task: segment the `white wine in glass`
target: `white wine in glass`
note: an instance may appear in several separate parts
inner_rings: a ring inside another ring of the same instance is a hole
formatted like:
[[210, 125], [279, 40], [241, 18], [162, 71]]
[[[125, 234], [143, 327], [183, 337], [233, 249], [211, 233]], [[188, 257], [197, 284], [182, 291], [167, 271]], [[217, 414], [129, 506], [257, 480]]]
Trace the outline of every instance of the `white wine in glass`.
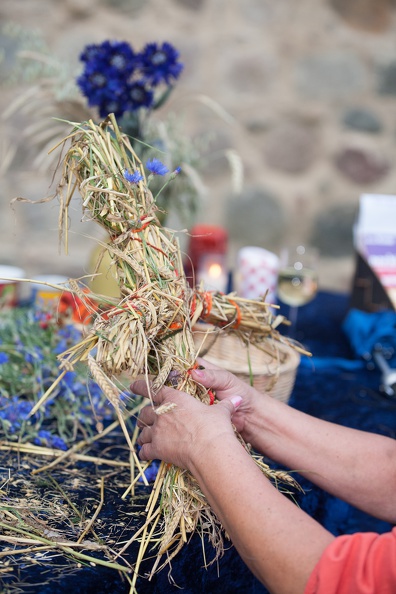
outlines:
[[318, 288], [317, 261], [317, 255], [316, 250], [299, 245], [294, 248], [286, 248], [282, 251], [280, 259], [280, 265], [278, 275], [278, 285], [277, 290], [279, 299], [284, 303], [290, 306], [289, 318], [293, 326], [296, 322], [297, 316], [297, 308], [308, 303], [316, 296]]

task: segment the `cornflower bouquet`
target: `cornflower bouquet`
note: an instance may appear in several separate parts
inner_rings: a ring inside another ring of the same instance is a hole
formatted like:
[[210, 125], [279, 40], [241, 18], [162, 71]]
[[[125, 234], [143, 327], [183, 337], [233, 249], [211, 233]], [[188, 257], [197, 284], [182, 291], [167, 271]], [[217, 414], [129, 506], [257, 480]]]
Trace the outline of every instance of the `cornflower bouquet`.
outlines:
[[182, 174], [175, 183], [162, 190], [160, 180], [154, 178], [151, 183], [152, 192], [157, 197], [158, 215], [163, 223], [171, 207], [177, 208], [179, 213], [187, 224], [191, 224], [198, 206], [199, 190], [190, 168], [196, 168], [199, 163], [199, 154], [192, 142], [187, 142], [178, 123], [170, 119], [166, 124], [151, 117], [153, 112], [165, 104], [171, 93], [184, 67], [177, 49], [168, 42], [158, 43], [148, 43], [141, 52], [136, 52], [128, 42], [107, 40], [100, 44], [87, 45], [80, 55], [80, 59], [84, 65], [83, 71], [77, 79], [77, 85], [87, 100], [89, 107], [94, 108], [102, 119], [112, 112], [117, 120], [122, 131], [129, 136], [133, 147], [140, 160], [149, 162], [160, 157], [164, 164], [162, 171], [155, 171], [161, 175], [174, 170], [182, 163]]
[[22, 445], [28, 443], [49, 448], [67, 450], [75, 441], [79, 434], [92, 435], [97, 432], [98, 426], [115, 417], [106, 398], [96, 383], [89, 377], [84, 366], [78, 366], [64, 375], [54, 389], [51, 396], [40, 410], [31, 415], [33, 407], [59, 375], [59, 366], [58, 355], [82, 337], [82, 331], [75, 324], [69, 323], [59, 325], [56, 313], [52, 314], [40, 307], [26, 308], [23, 307], [0, 311], [0, 444], [17, 442]]
[[[164, 101], [172, 89], [172, 82], [178, 78], [183, 69], [183, 65], [179, 60], [179, 52], [169, 43], [165, 42], [161, 45], [154, 43], [148, 43], [142, 52], [135, 53], [133, 49], [127, 42], [105, 41], [98, 45], [88, 45], [81, 54], [80, 59], [85, 65], [83, 73], [77, 78], [77, 83], [83, 93], [87, 97], [89, 105], [98, 108], [100, 117], [106, 117], [109, 113], [113, 113], [117, 119], [124, 118], [123, 123], [130, 127], [138, 138], [142, 133], [142, 114], [141, 109], [149, 110], [158, 108]], [[147, 112], [143, 112], [143, 117], [147, 117]]]

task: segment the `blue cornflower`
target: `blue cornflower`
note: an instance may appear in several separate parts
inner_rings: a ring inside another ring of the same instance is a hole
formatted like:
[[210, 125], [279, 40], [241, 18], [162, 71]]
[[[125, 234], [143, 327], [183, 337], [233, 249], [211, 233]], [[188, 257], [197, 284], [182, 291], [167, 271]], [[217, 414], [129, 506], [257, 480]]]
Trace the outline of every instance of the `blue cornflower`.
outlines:
[[9, 355], [7, 353], [1, 352], [0, 353], [0, 364], [3, 364], [8, 362], [9, 360]]
[[139, 57], [141, 62], [141, 69], [146, 79], [154, 86], [162, 82], [167, 84], [171, 84], [171, 79], [177, 79], [183, 69], [183, 63], [178, 61], [179, 53], [170, 43], [164, 42], [161, 47], [155, 43], [147, 44], [142, 53]]
[[65, 442], [61, 437], [54, 435], [51, 440], [51, 447], [62, 450], [66, 451], [68, 448], [67, 444]]
[[133, 184], [136, 184], [143, 180], [143, 177], [138, 170], [135, 170], [133, 174], [129, 173], [128, 170], [124, 169], [123, 174], [124, 178], [129, 182]]
[[8, 427], [10, 432], [13, 433], [20, 428], [23, 421], [26, 420], [33, 406], [32, 404], [26, 401], [20, 400], [16, 395], [10, 399], [2, 402], [2, 407], [0, 411], [0, 419], [7, 422]]
[[[105, 117], [112, 111], [117, 117], [121, 117], [125, 111], [131, 110], [130, 82], [138, 63], [137, 58], [132, 48], [127, 42], [106, 41], [99, 45], [90, 45], [86, 47], [79, 59], [85, 63], [84, 71], [77, 79], [77, 83], [83, 94], [87, 97], [89, 106], [97, 106], [101, 117]], [[147, 97], [142, 104], [146, 105]]]
[[80, 55], [80, 60], [84, 62], [91, 62], [98, 59], [103, 58], [104, 53], [103, 49], [101, 45], [94, 44], [90, 44], [85, 47], [83, 52]]
[[115, 117], [122, 117], [124, 113], [128, 111], [130, 107], [127, 96], [121, 96], [117, 98], [113, 95], [109, 96], [103, 95], [97, 103], [99, 114], [102, 117], [106, 117], [110, 113], [114, 113]]
[[129, 104], [129, 110], [134, 111], [142, 107], [148, 108], [152, 106], [154, 97], [153, 91], [150, 89], [148, 89], [142, 81], [134, 81], [136, 82], [129, 83], [126, 88], [126, 99]]
[[127, 109], [126, 99], [120, 101], [120, 97], [124, 91], [125, 93], [126, 81], [122, 80], [116, 76], [112, 76], [104, 66], [99, 66], [95, 68], [88, 67], [82, 75], [77, 78], [77, 83], [83, 94], [87, 97], [89, 106], [99, 106], [102, 111], [110, 104], [116, 105], [117, 111], [121, 113]]
[[100, 69], [104, 68], [114, 70], [114, 74], [119, 73], [126, 79], [131, 75], [137, 64], [136, 56], [131, 46], [127, 42], [111, 41], [107, 40], [99, 45], [92, 44], [87, 46], [80, 56], [80, 60], [86, 63], [87, 67], [92, 67]]
[[146, 162], [146, 167], [152, 174], [157, 175], [161, 175], [161, 176], [166, 174], [170, 171], [169, 170], [162, 162], [155, 158], [151, 159]]
[[71, 324], [67, 324], [59, 329], [58, 331], [58, 335], [63, 338], [72, 343], [77, 342], [82, 338], [82, 333], [75, 325]]
[[111, 41], [106, 41], [102, 43], [101, 49], [105, 52], [106, 56], [105, 58], [110, 66], [124, 75], [128, 72], [128, 76], [132, 73], [136, 65], [136, 56], [131, 46], [127, 42]]
[[67, 349], [68, 345], [67, 340], [64, 338], [62, 338], [54, 348], [53, 350], [55, 354], [59, 354], [64, 352]]
[[42, 350], [39, 346], [34, 346], [32, 350], [26, 352], [25, 357], [26, 362], [29, 363], [33, 364], [44, 359], [44, 356]]
[[[144, 474], [148, 482], [154, 482], [158, 473], [160, 463], [159, 462], [159, 461], [154, 460], [150, 465], [144, 472]], [[143, 483], [143, 478], [139, 476], [138, 482]]]
[[61, 387], [66, 388], [73, 390], [74, 388], [75, 383], [76, 379], [76, 372], [74, 371], [67, 371], [63, 377], [60, 383]]
[[34, 439], [34, 444], [47, 447], [64, 450], [68, 449], [66, 444], [63, 439], [56, 435], [52, 435], [49, 431], [45, 430], [40, 430], [37, 435]]

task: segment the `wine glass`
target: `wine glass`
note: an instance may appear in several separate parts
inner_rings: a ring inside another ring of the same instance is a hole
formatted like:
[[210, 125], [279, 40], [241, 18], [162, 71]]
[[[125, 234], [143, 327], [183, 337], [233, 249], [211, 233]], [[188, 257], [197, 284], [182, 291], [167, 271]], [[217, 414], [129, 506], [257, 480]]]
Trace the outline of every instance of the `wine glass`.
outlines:
[[298, 307], [306, 304], [313, 300], [316, 295], [318, 288], [317, 259], [318, 257], [317, 251], [313, 248], [302, 245], [284, 248], [281, 252], [278, 275], [278, 282], [277, 291], [279, 299], [284, 303], [290, 306], [289, 313], [289, 320], [293, 329], [295, 329], [297, 318]]

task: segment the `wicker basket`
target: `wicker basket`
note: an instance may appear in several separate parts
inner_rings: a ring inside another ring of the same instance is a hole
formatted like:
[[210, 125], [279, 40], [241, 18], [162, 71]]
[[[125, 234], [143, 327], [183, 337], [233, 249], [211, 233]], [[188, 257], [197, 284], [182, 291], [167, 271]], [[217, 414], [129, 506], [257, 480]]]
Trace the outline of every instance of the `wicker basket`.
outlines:
[[258, 390], [284, 402], [288, 402], [294, 385], [297, 369], [300, 362], [300, 355], [292, 348], [276, 341], [267, 341], [266, 346], [267, 353], [252, 345], [248, 347], [244, 345], [238, 336], [227, 334], [209, 325], [199, 324], [194, 329], [194, 340], [199, 356], [203, 357], [208, 361], [231, 372], [250, 384], [249, 359], [252, 373], [254, 387]]

